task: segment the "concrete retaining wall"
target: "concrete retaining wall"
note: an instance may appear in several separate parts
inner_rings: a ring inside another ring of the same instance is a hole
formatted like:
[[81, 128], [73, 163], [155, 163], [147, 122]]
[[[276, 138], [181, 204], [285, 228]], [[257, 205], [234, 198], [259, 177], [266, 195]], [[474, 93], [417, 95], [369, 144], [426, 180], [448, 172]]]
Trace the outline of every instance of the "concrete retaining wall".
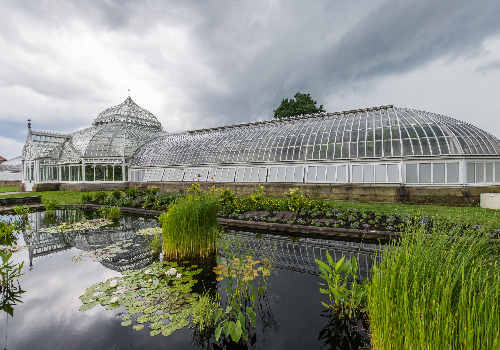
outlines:
[[0, 186], [13, 186], [17, 187], [21, 184], [21, 180], [0, 180]]
[[0, 206], [12, 206], [25, 204], [32, 203], [41, 203], [41, 196], [29, 196], [27, 197], [7, 198], [0, 198]]
[[[341, 201], [384, 203], [428, 204], [437, 205], [466, 206], [479, 206], [480, 193], [500, 193], [500, 186], [468, 187], [431, 187], [388, 185], [346, 185], [324, 184], [303, 184], [302, 189], [308, 199], [323, 199]], [[67, 191], [79, 191], [120, 190], [124, 191], [128, 188], [144, 189], [157, 187], [163, 191], [174, 192], [185, 191], [193, 184], [189, 182], [129, 182], [125, 183], [64, 183], [36, 184], [32, 191], [52, 191], [56, 190]], [[263, 183], [265, 197], [284, 197], [284, 193], [294, 187], [301, 187], [299, 183]], [[215, 183], [216, 188], [229, 187], [233, 193], [239, 196], [251, 195], [255, 184], [227, 183]], [[212, 186], [212, 183], [200, 182], [201, 189], [205, 190]]]

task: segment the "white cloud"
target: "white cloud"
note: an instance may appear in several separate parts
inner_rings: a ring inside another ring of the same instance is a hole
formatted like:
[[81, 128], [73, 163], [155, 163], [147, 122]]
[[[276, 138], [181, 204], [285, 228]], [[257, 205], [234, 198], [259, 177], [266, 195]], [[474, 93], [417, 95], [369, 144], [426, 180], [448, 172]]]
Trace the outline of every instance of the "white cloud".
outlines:
[[23, 146], [24, 146], [24, 143], [10, 138], [0, 136], [0, 156], [1, 156], [7, 159], [11, 159], [21, 155]]

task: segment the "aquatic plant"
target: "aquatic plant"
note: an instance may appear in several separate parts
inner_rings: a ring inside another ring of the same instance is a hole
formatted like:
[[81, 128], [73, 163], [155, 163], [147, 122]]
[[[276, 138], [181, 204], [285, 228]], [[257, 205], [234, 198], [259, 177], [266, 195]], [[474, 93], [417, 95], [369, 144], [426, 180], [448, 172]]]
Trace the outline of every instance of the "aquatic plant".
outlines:
[[219, 232], [217, 218], [217, 209], [219, 198], [217, 194], [204, 193], [200, 195], [188, 195], [187, 197], [177, 199], [174, 204], [170, 205], [168, 212], [160, 216], [160, 222], [162, 223], [163, 237], [163, 251], [165, 256], [170, 259], [179, 259], [208, 256], [215, 253], [217, 248], [217, 237]]
[[373, 347], [378, 349], [500, 349], [500, 267], [499, 263], [500, 253], [499, 241], [490, 239], [485, 234], [471, 230], [461, 233], [461, 237], [450, 237], [435, 228], [430, 235], [424, 227], [413, 227], [411, 231], [404, 235], [399, 244], [393, 243], [378, 259], [371, 273], [371, 284], [368, 295], [368, 304]]
[[196, 269], [196, 265], [185, 267], [180, 266], [176, 263], [162, 262], [153, 263], [150, 267], [122, 272], [122, 277], [112, 278], [105, 282], [97, 283], [88, 288], [80, 298], [83, 304], [79, 311], [87, 311], [99, 305], [106, 306], [106, 310], [113, 310], [123, 304], [127, 313], [122, 319], [122, 326], [129, 326], [135, 321], [134, 330], [144, 329], [144, 323], [150, 322], [149, 326], [151, 337], [160, 334], [167, 336], [177, 330], [189, 325], [188, 319], [192, 312], [192, 303], [198, 299], [198, 295], [191, 293], [191, 289], [196, 282], [193, 277], [202, 271]]
[[206, 291], [200, 295], [199, 299], [195, 301], [191, 304], [192, 308], [192, 325], [198, 327], [201, 332], [207, 329], [215, 328], [216, 321], [215, 317], [221, 308], [220, 298], [217, 293], [216, 296], [212, 296]]
[[[334, 262], [327, 250], [326, 255], [329, 264], [326, 264], [320, 260], [316, 259], [320, 270], [320, 277], [328, 283], [320, 285], [326, 286], [326, 288], [320, 288], [320, 292], [328, 295], [330, 300], [330, 305], [322, 302], [323, 306], [332, 309], [341, 316], [346, 316], [349, 318], [356, 319], [360, 313], [367, 311], [365, 307], [367, 302], [368, 281], [365, 278], [361, 284], [358, 283], [358, 266], [356, 257], [346, 261], [344, 255], [339, 261]], [[352, 282], [348, 283], [348, 279], [352, 279]]]
[[158, 253], [161, 251], [162, 247], [163, 240], [162, 239], [162, 233], [161, 228], [157, 227], [151, 227], [153, 228], [148, 228], [140, 230], [135, 233], [140, 236], [144, 236], [145, 241], [148, 243], [152, 252]]
[[218, 342], [223, 332], [226, 337], [230, 337], [232, 341], [237, 342], [242, 338], [248, 341], [247, 320], [248, 320], [251, 326], [255, 328], [256, 318], [256, 312], [250, 307], [246, 307], [245, 312], [241, 310], [242, 306], [234, 302], [233, 302], [225, 308], [218, 311], [215, 317], [215, 321], [218, 325], [215, 331], [215, 337]]
[[23, 275], [21, 272], [24, 262], [17, 264], [13, 264], [9, 261], [12, 255], [12, 251], [6, 254], [0, 250], [0, 256], [2, 260], [2, 265], [0, 271], [1, 280], [0, 283], [0, 293], [2, 298], [1, 302], [0, 309], [6, 312], [11, 316], [13, 316], [13, 306], [15, 306], [17, 302], [22, 302], [20, 296], [25, 292], [20, 288], [19, 283], [15, 286], [14, 280]]
[[49, 199], [43, 202], [46, 210], [45, 214], [48, 216], [54, 216], [55, 214], [55, 210], [60, 206], [59, 202], [55, 199]]
[[101, 206], [98, 210], [101, 216], [106, 218], [110, 220], [116, 220], [120, 218], [121, 212], [120, 208], [118, 207], [111, 207]]
[[11, 246], [15, 244], [17, 244], [17, 238], [15, 234], [14, 235], [15, 225], [9, 222], [1, 221], [0, 222], [0, 244], [7, 246]]
[[55, 233], [59, 232], [72, 231], [80, 230], [97, 229], [101, 227], [109, 225], [114, 222], [110, 220], [105, 218], [101, 218], [97, 219], [76, 222], [69, 224], [63, 223], [60, 225], [41, 229], [39, 232]]
[[[236, 257], [228, 261], [225, 261], [214, 268], [214, 272], [220, 276], [215, 279], [218, 281], [222, 281], [226, 278], [226, 283], [224, 284], [228, 301], [233, 302], [242, 303], [246, 300], [248, 300], [254, 308], [260, 292], [261, 293], [267, 288], [267, 278], [270, 274], [270, 269], [263, 266], [256, 267], [256, 265], [260, 263], [260, 261], [256, 261], [250, 256], [243, 258]], [[257, 276], [258, 278], [260, 273], [261, 278], [257, 287], [256, 288], [254, 282]]]

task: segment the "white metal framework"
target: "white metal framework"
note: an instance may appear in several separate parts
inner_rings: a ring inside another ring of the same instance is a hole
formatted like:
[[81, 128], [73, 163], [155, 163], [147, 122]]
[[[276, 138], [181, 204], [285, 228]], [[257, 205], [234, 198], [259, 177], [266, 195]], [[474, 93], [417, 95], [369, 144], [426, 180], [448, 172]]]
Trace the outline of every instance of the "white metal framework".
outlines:
[[436, 185], [447, 186], [500, 184], [500, 140], [475, 126], [455, 119], [423, 111], [387, 106], [331, 113], [325, 113], [176, 133], [164, 133], [157, 119], [149, 112], [138, 106], [128, 97], [122, 104], [105, 110], [95, 119], [92, 127], [67, 135], [28, 131], [28, 139], [24, 148], [22, 169], [24, 182], [60, 182], [129, 181], [164, 182], [193, 181], [250, 183], [265, 182], [349, 184], [405, 184], [419, 186]]
[[[500, 182], [500, 141], [494, 136], [467, 123], [433, 113], [389, 106], [302, 116], [283, 119], [161, 135], [140, 147], [130, 163], [131, 181], [190, 181], [233, 182], [350, 183], [432, 185], [494, 184]], [[468, 160], [481, 159], [477, 163]]]

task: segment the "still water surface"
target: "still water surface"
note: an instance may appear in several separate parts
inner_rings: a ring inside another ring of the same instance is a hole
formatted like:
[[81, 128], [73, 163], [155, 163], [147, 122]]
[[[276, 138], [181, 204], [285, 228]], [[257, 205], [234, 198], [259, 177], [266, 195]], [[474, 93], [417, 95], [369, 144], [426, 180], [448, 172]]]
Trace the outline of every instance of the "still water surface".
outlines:
[[[124, 307], [108, 311], [102, 305], [85, 312], [78, 311], [82, 304], [79, 297], [92, 284], [120, 276], [120, 271], [145, 267], [161, 258], [148, 253], [143, 237], [134, 234], [142, 228], [159, 226], [155, 219], [126, 217], [111, 226], [95, 230], [59, 233], [38, 232], [45, 227], [82, 219], [86, 215], [88, 219], [93, 214], [76, 211], [57, 211], [57, 222], [47, 223], [44, 213], [32, 213], [29, 218], [33, 229], [31, 236], [20, 235], [18, 245], [28, 245], [29, 248], [13, 254], [13, 263], [24, 261], [23, 275], [19, 279], [20, 287], [26, 291], [22, 296], [22, 303], [14, 306], [14, 318], [3, 312], [0, 316], [0, 338], [5, 349], [17, 350], [30, 349], [250, 349], [356, 349], [364, 346], [368, 348], [366, 337], [358, 334], [350, 335], [345, 332], [346, 323], [332, 316], [320, 303], [329, 301], [327, 296], [320, 293], [315, 258], [325, 259], [326, 250], [338, 260], [343, 255], [359, 254], [362, 275], [367, 276], [373, 253], [377, 245], [363, 243], [287, 237], [247, 232], [230, 232], [244, 242], [244, 246], [258, 255], [264, 252], [274, 252], [275, 265], [268, 280], [267, 291], [258, 302], [256, 328], [250, 330], [251, 340], [243, 344], [226, 344], [213, 338], [204, 341], [193, 328], [184, 327], [167, 337], [160, 335], [151, 338], [148, 327], [138, 331], [121, 326]], [[107, 259], [97, 262], [90, 258], [77, 259], [80, 254], [126, 241], [134, 243], [119, 261]], [[204, 279], [209, 288], [218, 288], [224, 299], [224, 288], [212, 272], [208, 271]]]

